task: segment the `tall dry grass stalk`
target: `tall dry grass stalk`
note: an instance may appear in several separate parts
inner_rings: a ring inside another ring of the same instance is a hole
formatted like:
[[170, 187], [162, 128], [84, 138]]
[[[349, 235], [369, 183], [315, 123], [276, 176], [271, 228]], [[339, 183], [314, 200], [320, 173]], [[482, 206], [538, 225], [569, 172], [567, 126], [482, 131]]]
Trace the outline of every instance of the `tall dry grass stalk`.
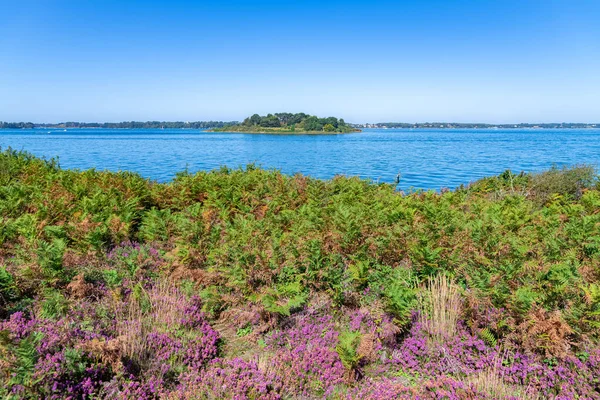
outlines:
[[149, 355], [147, 346], [149, 333], [160, 333], [177, 327], [184, 316], [184, 309], [181, 304], [182, 295], [169, 281], [160, 281], [149, 290], [140, 292], [138, 297], [130, 295], [128, 303], [116, 305], [116, 313], [117, 317], [116, 326], [124, 355], [142, 365], [146, 362]]
[[495, 399], [513, 399], [515, 398], [527, 400], [542, 400], [541, 396], [531, 393], [530, 387], [515, 385], [505, 382], [500, 373], [500, 368], [506, 356], [506, 352], [503, 355], [494, 359], [492, 366], [476, 374], [466, 377], [463, 381], [465, 384], [480, 392], [488, 395]]
[[420, 300], [420, 322], [434, 338], [441, 342], [446, 338], [455, 336], [457, 329], [457, 323], [462, 310], [462, 301], [459, 287], [454, 284], [444, 275], [439, 275], [434, 278], [429, 278], [428, 284], [421, 293]]

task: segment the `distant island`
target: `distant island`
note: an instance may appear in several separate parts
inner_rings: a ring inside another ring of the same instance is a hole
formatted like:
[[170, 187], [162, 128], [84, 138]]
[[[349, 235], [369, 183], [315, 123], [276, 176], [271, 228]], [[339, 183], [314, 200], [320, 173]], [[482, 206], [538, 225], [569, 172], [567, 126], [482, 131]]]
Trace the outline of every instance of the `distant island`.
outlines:
[[348, 124], [342, 119], [334, 117], [321, 118], [303, 113], [289, 113], [278, 113], [262, 116], [255, 114], [247, 118], [243, 122], [220, 127], [212, 128], [211, 131], [218, 132], [268, 133], [281, 134], [306, 133], [311, 134], [328, 134], [360, 132], [360, 130]]

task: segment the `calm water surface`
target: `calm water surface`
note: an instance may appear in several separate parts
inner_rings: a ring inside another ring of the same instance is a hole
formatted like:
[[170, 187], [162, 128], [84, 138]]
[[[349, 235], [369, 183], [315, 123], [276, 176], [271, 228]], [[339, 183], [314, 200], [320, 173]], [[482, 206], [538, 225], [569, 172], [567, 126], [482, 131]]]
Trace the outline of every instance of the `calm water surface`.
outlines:
[[126, 170], [135, 171], [146, 177], [160, 181], [171, 180], [175, 173], [187, 168], [191, 171], [216, 169], [223, 165], [235, 167], [256, 163], [266, 168], [276, 168], [289, 175], [298, 172], [319, 178], [330, 178], [338, 174], [359, 176], [382, 182], [393, 182], [398, 172], [402, 173], [401, 188], [439, 189], [443, 187], [453, 187], [509, 169], [516, 171], [537, 171], [549, 168], [553, 164], [600, 163], [600, 130], [379, 130], [373, 129], [354, 134], [318, 136], [310, 135], [273, 135], [214, 133], [192, 130], [154, 130], [70, 129], [66, 131], [53, 129], [0, 130], [0, 147], [25, 150], [42, 157], [58, 157], [63, 168]]

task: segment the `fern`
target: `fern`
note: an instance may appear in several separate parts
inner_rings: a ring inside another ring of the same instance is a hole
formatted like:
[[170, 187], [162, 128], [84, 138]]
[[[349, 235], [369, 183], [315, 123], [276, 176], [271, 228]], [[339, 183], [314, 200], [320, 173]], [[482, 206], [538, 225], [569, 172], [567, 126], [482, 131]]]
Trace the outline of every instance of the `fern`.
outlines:
[[351, 371], [357, 368], [361, 358], [357, 351], [361, 338], [360, 332], [352, 331], [344, 331], [340, 333], [338, 340], [339, 341], [336, 347], [336, 351], [338, 354], [342, 363], [347, 370]]
[[586, 318], [584, 318], [584, 322], [588, 323], [593, 329], [600, 329], [600, 285], [593, 283], [582, 288], [584, 292], [586, 301], [588, 304], [588, 312]]
[[393, 273], [389, 278], [389, 282], [385, 290], [384, 295], [386, 299], [386, 304], [388, 309], [396, 318], [400, 324], [404, 324], [409, 321], [410, 314], [416, 305], [417, 298], [415, 290], [410, 286], [408, 282], [398, 269], [395, 269]]
[[352, 279], [356, 286], [360, 289], [364, 288], [367, 285], [369, 276], [370, 262], [361, 260], [350, 264], [348, 267], [348, 271]]
[[289, 316], [295, 310], [300, 308], [305, 304], [308, 297], [303, 291], [301, 284], [298, 282], [294, 282], [286, 285], [281, 285], [271, 290], [261, 298], [261, 301], [266, 310], [273, 313]]
[[52, 289], [46, 289], [46, 291], [44, 292], [40, 315], [45, 318], [53, 319], [58, 318], [67, 314], [69, 308], [69, 304], [67, 300], [62, 293], [56, 290]]
[[18, 288], [15, 283], [13, 276], [8, 272], [4, 266], [0, 266], [0, 300], [6, 302], [14, 300], [18, 297]]
[[479, 336], [488, 346], [492, 347], [496, 347], [497, 345], [497, 340], [496, 338], [489, 328], [484, 328], [479, 331]]
[[31, 387], [33, 383], [32, 380], [32, 376], [35, 365], [38, 359], [38, 355], [36, 347], [41, 338], [41, 334], [33, 334], [26, 338], [20, 341], [18, 345], [13, 350], [17, 363], [13, 370], [13, 374], [9, 382], [11, 386], [16, 385], [21, 385], [25, 387]]
[[61, 226], [51, 225], [44, 227], [44, 233], [48, 238], [65, 239], [66, 235], [65, 228]]
[[522, 315], [526, 314], [531, 308], [538, 298], [539, 296], [532, 288], [527, 286], [522, 287], [518, 288], [512, 297], [512, 303], [514, 308]]
[[63, 239], [54, 239], [51, 243], [41, 240], [38, 243], [38, 251], [37, 249], [38, 263], [48, 278], [60, 279], [64, 278], [63, 273], [63, 256], [67, 245]]

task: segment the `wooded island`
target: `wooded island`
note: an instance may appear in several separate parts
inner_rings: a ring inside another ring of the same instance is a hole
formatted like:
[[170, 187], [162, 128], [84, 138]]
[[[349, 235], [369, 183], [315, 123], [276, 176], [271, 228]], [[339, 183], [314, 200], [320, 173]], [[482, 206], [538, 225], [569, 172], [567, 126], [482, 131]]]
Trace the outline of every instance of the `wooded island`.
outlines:
[[211, 129], [211, 131], [218, 132], [268, 133], [285, 134], [293, 133], [328, 134], [360, 132], [360, 130], [354, 128], [341, 119], [334, 117], [321, 118], [303, 113], [277, 113], [264, 116], [255, 114], [247, 118], [241, 123]]

